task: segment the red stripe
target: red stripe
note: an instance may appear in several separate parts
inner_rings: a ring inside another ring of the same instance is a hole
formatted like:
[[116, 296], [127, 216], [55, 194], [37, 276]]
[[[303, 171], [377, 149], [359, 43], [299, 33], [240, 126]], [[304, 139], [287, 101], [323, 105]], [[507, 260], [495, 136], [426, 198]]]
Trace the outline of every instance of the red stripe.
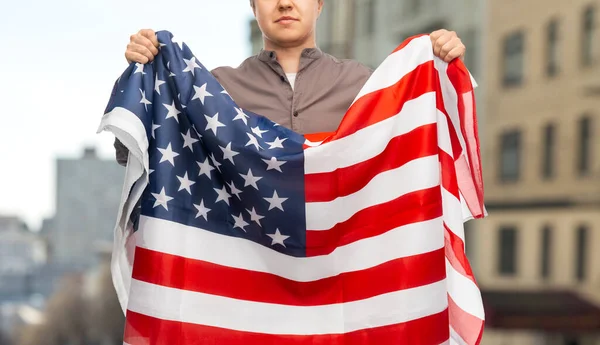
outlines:
[[465, 253], [465, 247], [464, 243], [461, 238], [449, 229], [446, 224], [444, 224], [445, 230], [445, 253], [446, 257], [455, 270], [464, 276], [472, 281], [477, 285], [476, 281], [469, 262], [467, 257]]
[[[389, 261], [378, 266], [362, 270], [345, 273], [311, 282], [298, 282], [267, 273], [258, 272], [218, 265], [213, 263], [166, 254], [141, 248], [136, 248], [133, 279], [149, 283], [178, 289], [228, 297], [243, 300], [301, 306], [321, 305], [350, 302], [400, 290], [413, 288], [434, 283], [446, 278], [444, 248], [431, 252]], [[418, 269], [425, 266], [429, 269]]]
[[[460, 180], [459, 178], [460, 189], [463, 195], [472, 215], [476, 218], [480, 218], [484, 216], [484, 188], [482, 174], [480, 151], [480, 143], [478, 133], [478, 129], [474, 91], [468, 71], [461, 61], [456, 60], [448, 65], [447, 74], [449, 79], [457, 93], [457, 108], [461, 126], [460, 130], [465, 142], [466, 147], [464, 148], [465, 158], [462, 158], [458, 165]], [[469, 112], [465, 102], [469, 102]], [[466, 158], [467, 162], [461, 160]], [[456, 154], [454, 157], [460, 157]]]
[[480, 343], [482, 337], [484, 326], [484, 321], [471, 314], [466, 312], [456, 304], [450, 296], [448, 296], [448, 306], [450, 325], [459, 336], [469, 345], [475, 345]]
[[395, 84], [389, 87], [375, 91], [369, 94], [363, 96], [352, 105], [343, 118], [335, 134], [326, 139], [324, 143], [350, 135], [364, 128], [389, 118], [398, 114], [406, 102], [416, 98], [426, 93], [436, 91], [439, 87], [439, 77], [437, 71], [434, 67], [433, 60], [420, 65], [401, 79]]
[[438, 153], [437, 138], [437, 125], [433, 123], [418, 128], [408, 133], [393, 138], [382, 153], [370, 159], [351, 166], [337, 169], [331, 172], [319, 173], [305, 175], [305, 194], [306, 202], [320, 202], [331, 201], [339, 197], [349, 195], [360, 190], [365, 186], [377, 175], [382, 172], [398, 168], [414, 159], [430, 156]]
[[441, 177], [442, 181], [442, 187], [443, 187], [456, 198], [460, 201], [460, 197], [455, 168], [455, 163], [452, 157], [444, 151], [440, 149], [439, 152], [439, 158], [441, 167], [442, 175]]
[[395, 345], [400, 344], [423, 345], [439, 345], [449, 339], [448, 314], [446, 309], [445, 311], [419, 319], [404, 323], [372, 328], [341, 334], [309, 335], [278, 335], [247, 332], [174, 321], [161, 320], [127, 310], [127, 319], [125, 330], [124, 341], [131, 345]]
[[338, 247], [366, 238], [377, 236], [395, 228], [412, 223], [434, 219], [442, 216], [442, 208], [441, 191], [439, 185], [431, 188], [409, 193], [389, 202], [361, 209], [345, 222], [339, 223], [329, 230], [320, 231], [308, 230], [306, 236], [306, 256], [312, 256], [329, 254]]

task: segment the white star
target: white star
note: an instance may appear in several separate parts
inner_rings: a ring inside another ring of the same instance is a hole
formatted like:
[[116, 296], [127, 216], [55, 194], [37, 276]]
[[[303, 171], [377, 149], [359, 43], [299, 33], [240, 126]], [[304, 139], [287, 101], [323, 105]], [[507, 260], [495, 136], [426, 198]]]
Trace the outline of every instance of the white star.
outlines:
[[183, 177], [177, 176], [175, 176], [179, 179], [180, 183], [180, 186], [178, 190], [179, 191], [183, 190], [184, 188], [191, 196], [191, 189], [190, 187], [194, 184], [196, 182], [188, 179], [188, 174], [187, 171]]
[[276, 230], [275, 234], [268, 234], [266, 235], [272, 238], [272, 245], [279, 244], [285, 247], [284, 241], [291, 236], [286, 236], [281, 234], [278, 228]]
[[269, 149], [279, 148], [283, 148], [283, 145], [282, 145], [285, 140], [287, 140], [287, 138], [281, 139], [280, 140], [277, 136], [275, 140], [271, 142], [268, 142], [266, 143], [270, 145]]
[[158, 149], [162, 154], [161, 160], [158, 162], [161, 163], [165, 161], [169, 161], [173, 166], [175, 166], [174, 162], [174, 158], [180, 155], [172, 150], [171, 147], [171, 143], [169, 143], [166, 149], [164, 149], [158, 148]]
[[235, 223], [233, 227], [234, 229], [237, 227], [241, 228], [245, 233], [246, 231], [244, 228], [244, 226], [248, 226], [249, 225], [243, 218], [242, 213], [240, 213], [240, 215], [236, 217], [236, 216], [232, 214], [233, 219], [234, 217]]
[[240, 195], [239, 195], [242, 191], [238, 189], [237, 188], [234, 183], [233, 180], [231, 184], [227, 183], [227, 184], [229, 187], [232, 195], [233, 193], [240, 201], [241, 199]]
[[239, 153], [232, 150], [231, 147], [231, 142], [224, 148], [220, 146], [219, 147], [223, 152], [223, 160], [227, 159], [231, 161], [231, 163], [235, 165], [233, 159], [233, 157], [239, 154]]
[[261, 216], [257, 214], [254, 207], [253, 206], [252, 210], [246, 210], [249, 212], [251, 220], [252, 221], [256, 222], [258, 225], [262, 227], [262, 224], [260, 223], [260, 219], [264, 218], [264, 216]]
[[168, 112], [165, 119], [173, 118], [175, 119], [177, 123], [179, 123], [178, 116], [181, 112], [176, 108], [174, 101], [173, 102], [171, 105], [165, 104], [163, 102], [163, 106], [168, 110]]
[[158, 79], [158, 75], [156, 75], [155, 82], [155, 90], [160, 96], [160, 86], [166, 83], [167, 82]]
[[177, 43], [181, 50], [182, 48], [183, 50], [183, 42], [179, 37], [175, 36], [172, 37], [172, 42], [175, 43]]
[[256, 127], [252, 127], [251, 130], [255, 135], [261, 138], [262, 138], [262, 134], [267, 132], [267, 130], [260, 130], [260, 129], [257, 125]]
[[204, 205], [203, 198], [200, 203], [201, 204], [194, 204], [194, 206], [198, 211], [197, 215], [194, 217], [197, 218], [203, 216], [206, 221], [207, 219], [207, 215], [208, 213], [211, 209], [205, 207]]
[[137, 67], [134, 73], [134, 74], [141, 73], [143, 75], [145, 75], [144, 69], [145, 65], [141, 63], [136, 63], [136, 67]]
[[237, 114], [233, 119], [232, 121], [238, 120], [242, 120], [247, 126], [247, 120], [249, 117], [249, 116], [245, 114], [241, 108], [234, 107], [235, 111], [236, 109]]
[[152, 124], [152, 137], [155, 138], [155, 130], [161, 127], [161, 125], [157, 125], [153, 123]]
[[198, 99], [202, 102], [203, 106], [204, 104], [205, 97], [211, 97], [214, 95], [210, 94], [206, 89], [207, 85], [206, 83], [201, 86], [202, 87], [198, 87], [195, 85], [193, 86], [195, 91], [195, 93], [192, 99], [192, 101], [196, 99]]
[[195, 57], [193, 57], [189, 60], [184, 58], [185, 64], [187, 65], [183, 72], [191, 72], [194, 77], [195, 75], [195, 68], [201, 68], [196, 62], [196, 61]]
[[279, 197], [276, 191], [274, 191], [274, 194], [272, 198], [263, 198], [270, 204], [268, 210], [270, 210], [274, 208], [278, 208], [283, 211], [283, 208], [282, 203], [288, 199], [289, 198], [283, 198]]
[[206, 158], [203, 163], [197, 162], [198, 165], [200, 169], [198, 176], [205, 175], [210, 179], [211, 179], [211, 171], [215, 169], [210, 163], [208, 158]]
[[225, 124], [222, 123], [218, 121], [218, 111], [214, 116], [210, 117], [211, 116], [204, 115], [207, 121], [207, 125], [205, 129], [206, 131], [210, 129], [214, 132], [215, 136], [219, 127], [225, 127]]
[[255, 145], [253, 146], [255, 146], [257, 150], [262, 149], [262, 148], [259, 144], [257, 138], [250, 133], [245, 133], [248, 135], [249, 139], [245, 146]]
[[153, 169], [149, 169], [149, 175], [153, 173], [155, 170]]
[[160, 193], [151, 193], [152, 195], [156, 200], [153, 206], [153, 208], [157, 207], [158, 205], [163, 206], [168, 212], [168, 208], [167, 203], [173, 199], [172, 197], [167, 196], [165, 192], [165, 188], [163, 187]]
[[141, 93], [142, 97], [142, 100], [141, 98], [140, 103], [143, 103], [145, 107], [145, 108], [147, 112], [147, 105], [152, 104], [148, 99], [146, 99], [145, 91], [139, 89]]
[[287, 162], [283, 161], [279, 161], [274, 157], [273, 157], [269, 160], [267, 160], [263, 159], [263, 160], [267, 165], [267, 171], [270, 170], [278, 170], [279, 172], [283, 172], [282, 171], [280, 167]]
[[221, 91], [221, 94], [225, 94], [229, 96], [230, 97], [231, 97], [229, 93], [224, 89]]
[[222, 189], [220, 189], [214, 188], [218, 195], [216, 200], [215, 203], [219, 202], [220, 201], [224, 201], [228, 206], [229, 204], [229, 199], [231, 196], [227, 191], [225, 186], [224, 185]]
[[171, 72], [169, 76], [172, 77], [176, 76], [170, 69], [170, 61], [168, 61], [167, 64], [167, 69]]
[[247, 175], [241, 174], [239, 175], [244, 179], [245, 183], [244, 182], [244, 187], [251, 186], [258, 190], [257, 181], [259, 181], [263, 177], [253, 176], [251, 169], [249, 169]]
[[213, 164], [219, 172], [221, 172], [220, 167], [222, 164], [217, 161], [212, 152], [209, 157], [211, 160]]
[[184, 140], [183, 148], [188, 147], [193, 153], [193, 149], [192, 145], [200, 140], [191, 137], [191, 130], [188, 129], [187, 135], [182, 133], [181, 134]]
[[181, 101], [181, 95], [182, 94], [178, 93], [178, 100], [180, 101], [181, 105], [181, 106], [184, 110], [186, 108], [186, 104], [185, 106]]

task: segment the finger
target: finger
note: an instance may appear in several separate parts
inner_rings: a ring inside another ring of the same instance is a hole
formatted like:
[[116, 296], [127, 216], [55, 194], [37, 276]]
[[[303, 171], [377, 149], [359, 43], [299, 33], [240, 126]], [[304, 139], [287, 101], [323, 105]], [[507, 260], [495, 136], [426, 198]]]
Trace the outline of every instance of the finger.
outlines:
[[142, 54], [136, 52], [128, 51], [127, 51], [125, 55], [126, 58], [129, 63], [133, 62], [145, 64], [149, 62], [149, 61], [148, 57]]
[[154, 56], [158, 54], [158, 50], [149, 39], [145, 37], [140, 35], [136, 35], [134, 39], [133, 43], [146, 47], [153, 55]]
[[440, 57], [441, 51], [444, 46], [452, 39], [451, 35], [445, 34], [437, 39], [434, 43], [433, 45], [434, 55]]
[[462, 42], [456, 37], [451, 39], [442, 46], [440, 50], [439, 56], [441, 59], [445, 59], [449, 52], [453, 50], [454, 48], [462, 46]]
[[441, 29], [442, 30], [437, 30], [430, 33], [430, 38], [432, 42], [432, 44], [438, 39], [445, 33], [447, 32], [447, 30]]
[[134, 43], [130, 43], [127, 47], [127, 51], [130, 52], [139, 54], [144, 56], [149, 60], [147, 61], [152, 61], [154, 58], [154, 54], [145, 46]]
[[149, 39], [153, 45], [154, 46], [158, 48], [159, 47], [159, 43], [157, 39], [156, 33], [153, 30], [149, 29], [145, 29], [140, 31], [140, 34], [145, 37]]
[[450, 62], [453, 60], [457, 58], [461, 58], [463, 57], [466, 50], [465, 50], [464, 46], [458, 46], [454, 48], [443, 58], [445, 62]]

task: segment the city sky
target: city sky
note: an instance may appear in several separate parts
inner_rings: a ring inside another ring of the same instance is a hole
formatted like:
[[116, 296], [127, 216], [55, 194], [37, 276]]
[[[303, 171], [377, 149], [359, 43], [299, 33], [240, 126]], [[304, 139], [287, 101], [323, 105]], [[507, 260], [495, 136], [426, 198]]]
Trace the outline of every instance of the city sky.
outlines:
[[21, 0], [3, 4], [0, 13], [0, 25], [3, 35], [0, 45], [0, 64], [3, 68], [0, 80], [0, 215], [16, 215], [24, 218], [31, 227], [38, 228], [43, 218], [51, 216], [54, 212], [55, 158], [60, 157], [79, 157], [86, 146], [95, 146], [103, 158], [114, 158], [112, 143], [114, 138], [110, 133], [96, 134], [114, 82], [127, 66], [124, 54], [130, 35], [143, 28], [171, 31], [187, 43], [201, 62], [209, 69], [224, 65], [237, 66], [250, 54], [248, 22], [252, 16], [248, 1], [206, 1], [176, 0], [166, 1], [150, 0], [140, 1], [118, 0]]

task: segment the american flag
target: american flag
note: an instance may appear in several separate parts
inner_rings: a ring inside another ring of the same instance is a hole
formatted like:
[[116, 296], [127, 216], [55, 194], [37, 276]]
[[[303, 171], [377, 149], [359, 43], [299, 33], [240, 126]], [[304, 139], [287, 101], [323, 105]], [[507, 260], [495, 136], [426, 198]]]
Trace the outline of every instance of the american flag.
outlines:
[[481, 295], [464, 251], [464, 221], [485, 216], [473, 87], [469, 72], [459, 60], [448, 64], [434, 57], [428, 35], [412, 36], [391, 53], [374, 72], [355, 99], [335, 133], [301, 135], [236, 105], [230, 95], [195, 57], [188, 46], [167, 31], [159, 31], [160, 53], [151, 64], [131, 64], [116, 82], [99, 130], [112, 132], [130, 151], [115, 237], [112, 277], [126, 317], [125, 344], [202, 344], [247, 345], [251, 344], [372, 345], [401, 344], [479, 344], [484, 318]]

